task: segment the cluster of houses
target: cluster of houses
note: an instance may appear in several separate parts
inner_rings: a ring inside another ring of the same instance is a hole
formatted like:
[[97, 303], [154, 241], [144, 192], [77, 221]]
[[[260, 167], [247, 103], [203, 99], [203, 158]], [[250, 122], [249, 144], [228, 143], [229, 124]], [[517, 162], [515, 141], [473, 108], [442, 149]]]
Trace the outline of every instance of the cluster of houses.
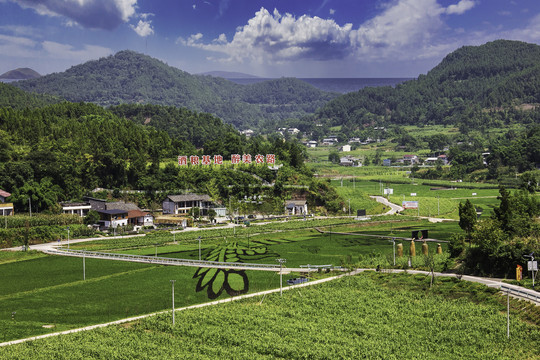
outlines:
[[[349, 150], [339, 150], [342, 151], [350, 151], [350, 145], [353, 144], [367, 145], [371, 143], [384, 141], [384, 139], [373, 139], [369, 137], [363, 141], [359, 138], [350, 138], [348, 141], [348, 145], [343, 145], [342, 148], [347, 148], [348, 146]], [[339, 142], [337, 136], [329, 136], [324, 138], [323, 138], [320, 144], [323, 146], [336, 146]], [[312, 148], [319, 146], [319, 142], [315, 140], [311, 140], [303, 143], [305, 146]]]
[[[406, 154], [400, 159], [394, 161], [393, 163], [391, 159], [383, 159], [383, 166], [388, 166], [397, 165], [408, 166], [419, 165], [421, 161], [420, 160], [417, 155], [410, 154]], [[442, 154], [436, 157], [429, 157], [424, 160], [423, 165], [429, 165], [433, 166], [440, 162], [443, 166], [448, 164], [448, 159], [446, 155]]]

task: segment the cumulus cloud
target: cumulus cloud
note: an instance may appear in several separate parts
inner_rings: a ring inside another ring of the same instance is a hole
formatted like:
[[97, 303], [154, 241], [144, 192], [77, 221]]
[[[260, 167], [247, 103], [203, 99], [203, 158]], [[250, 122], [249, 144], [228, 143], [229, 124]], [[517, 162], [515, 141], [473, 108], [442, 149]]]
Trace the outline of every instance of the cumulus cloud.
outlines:
[[181, 37], [178, 38], [176, 42], [177, 44], [181, 44], [187, 46], [197, 46], [197, 48], [200, 44], [198, 42], [201, 38], [202, 40], [203, 35], [202, 33], [198, 33], [190, 36], [187, 40]]
[[127, 22], [136, 12], [136, 8], [137, 0], [18, 0], [16, 1], [12, 0], [24, 8], [33, 8], [38, 14], [50, 16], [63, 16], [73, 21], [86, 28], [111, 30], [123, 23]]
[[[462, 14], [476, 5], [473, 0], [461, 0], [455, 4], [445, 7], [440, 5], [437, 0], [395, 0], [387, 4], [380, 14], [353, 29], [353, 25], [349, 23], [341, 25], [332, 20], [306, 15], [296, 17], [288, 13], [282, 14], [276, 9], [271, 13], [263, 7], [245, 25], [238, 28], [230, 41], [221, 37], [209, 43], [201, 42], [202, 35], [179, 41], [183, 45], [196, 47], [225, 55], [220, 60], [240, 62], [250, 59], [260, 63], [304, 60], [327, 61], [352, 57], [365, 60], [412, 58], [422, 58], [447, 51], [451, 45], [434, 43], [433, 39], [444, 26], [443, 16], [451, 14]], [[324, 6], [328, 1], [323, 1]]]
[[462, 14], [471, 9], [476, 5], [475, 1], [471, 0], [460, 0], [459, 3], [451, 5], [446, 8], [446, 13], [449, 14], [458, 14], [458, 15]]
[[197, 42], [192, 42], [192, 46], [227, 54], [230, 60], [241, 61], [245, 58], [260, 60], [266, 58], [278, 61], [305, 58], [315, 59], [338, 58], [346, 55], [351, 45], [349, 35], [352, 28], [351, 24], [340, 26], [332, 20], [326, 20], [305, 15], [297, 19], [290, 14], [281, 15], [276, 9], [272, 14], [262, 7], [245, 26], [239, 28], [231, 41], [226, 43], [226, 38], [220, 36], [217, 40], [210, 44], [205, 44]]
[[154, 31], [151, 25], [151, 21], [147, 21], [139, 20], [137, 26], [131, 25], [130, 26], [139, 36], [144, 37], [151, 35], [155, 32]]

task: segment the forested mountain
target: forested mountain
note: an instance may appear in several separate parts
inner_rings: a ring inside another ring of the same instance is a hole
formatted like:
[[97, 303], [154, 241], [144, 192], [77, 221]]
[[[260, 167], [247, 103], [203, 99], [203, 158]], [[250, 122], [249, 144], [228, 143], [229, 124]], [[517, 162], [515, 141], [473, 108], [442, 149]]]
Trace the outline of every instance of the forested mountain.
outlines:
[[0, 82], [0, 107], [10, 107], [16, 109], [29, 108], [33, 108], [55, 103], [60, 102], [61, 100], [50, 95], [30, 94], [10, 84], [7, 84]]
[[41, 75], [32, 69], [28, 68], [18, 68], [4, 73], [0, 75], [0, 79], [15, 79], [19, 80], [24, 79], [28, 79], [37, 78], [41, 76]]
[[311, 113], [337, 95], [324, 92], [298, 79], [283, 78], [250, 85], [239, 85], [224, 79], [210, 76], [195, 76], [168, 65], [154, 58], [131, 51], [121, 51], [114, 55], [72, 67], [65, 72], [52, 74], [36, 79], [21, 81], [14, 84], [25, 91], [56, 95], [73, 102], [92, 102], [103, 106], [116, 105], [127, 103], [138, 103], [184, 107], [197, 111], [208, 112], [239, 128], [256, 127], [266, 120], [271, 122], [292, 117], [302, 116]]
[[[343, 131], [351, 133], [366, 125], [381, 124], [447, 124], [460, 125], [460, 130], [465, 131], [481, 127], [502, 125], [500, 121], [507, 122], [517, 121], [527, 123], [538, 122], [540, 118], [538, 111], [525, 114], [521, 112], [514, 112], [518, 105], [540, 103], [540, 46], [516, 41], [499, 40], [480, 46], [465, 46], [446, 56], [441, 63], [425, 75], [392, 88], [388, 87], [368, 88], [338, 97], [316, 112], [315, 116], [303, 121], [305, 127], [316, 122], [330, 125], [344, 125]], [[491, 115], [504, 109], [511, 113], [495, 116]]]

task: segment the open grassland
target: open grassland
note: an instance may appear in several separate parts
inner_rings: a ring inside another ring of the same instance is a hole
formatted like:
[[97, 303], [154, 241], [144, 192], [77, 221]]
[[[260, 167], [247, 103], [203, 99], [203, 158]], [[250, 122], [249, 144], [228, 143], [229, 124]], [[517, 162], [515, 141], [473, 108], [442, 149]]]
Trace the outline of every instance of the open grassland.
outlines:
[[[83, 280], [83, 258], [38, 255], [34, 252], [22, 253], [2, 252], [0, 267], [0, 342], [84, 326], [167, 309], [170, 305], [170, 280], [176, 279], [176, 304], [182, 306], [206, 302], [212, 293], [218, 295], [212, 299], [230, 298], [230, 294], [222, 289], [225, 273], [216, 272], [200, 277], [197, 268], [165, 266], [85, 258], [86, 280]], [[391, 241], [360, 235], [366, 234], [410, 237], [410, 230], [430, 229], [430, 237], [444, 239], [458, 227], [455, 223], [433, 224], [423, 221], [395, 221], [392, 216], [385, 222], [326, 222], [318, 223], [323, 231], [356, 233], [351, 235], [320, 233], [314, 229], [277, 230], [265, 233], [257, 232], [257, 227], [244, 228], [247, 233], [201, 241], [202, 259], [211, 259], [216, 254], [223, 254], [225, 261], [272, 263], [279, 257], [287, 259], [285, 266], [296, 267], [309, 264], [330, 265], [354, 264], [360, 267], [391, 267], [393, 249]], [[198, 259], [198, 240], [194, 238], [163, 233], [154, 237], [113, 240], [120, 252], [165, 257]], [[246, 283], [237, 283], [244, 278], [229, 276], [230, 287], [251, 293], [279, 286], [279, 275], [269, 272], [245, 271]], [[446, 266], [447, 256], [443, 254], [436, 259], [440, 271]], [[412, 266], [423, 267], [423, 257], [417, 255]], [[406, 267], [406, 257], [397, 260], [397, 267]], [[92, 244], [82, 243], [73, 247], [93, 249]], [[300, 274], [286, 274], [284, 279], [293, 278]], [[431, 243], [430, 254], [435, 252], [436, 244]], [[137, 246], [129, 247], [129, 241], [137, 242]], [[104, 240], [98, 243], [106, 245], [109, 240]], [[195, 291], [200, 284], [201, 291]], [[403, 246], [408, 249], [407, 241]]]
[[141, 358], [244, 359], [327, 359], [331, 358], [436, 359], [537, 359], [540, 355], [540, 329], [533, 318], [539, 310], [529, 309], [533, 316], [525, 317], [522, 302], [511, 300], [510, 339], [506, 337], [505, 297], [497, 294], [496, 290], [452, 278], [436, 279], [433, 288], [429, 288], [429, 279], [422, 275], [364, 273], [331, 282], [285, 292], [282, 297], [276, 294], [208, 307], [176, 312], [176, 326], [172, 326], [171, 312], [131, 323], [0, 348], [0, 357], [14, 359], [84, 359], [93, 358], [122, 359]]

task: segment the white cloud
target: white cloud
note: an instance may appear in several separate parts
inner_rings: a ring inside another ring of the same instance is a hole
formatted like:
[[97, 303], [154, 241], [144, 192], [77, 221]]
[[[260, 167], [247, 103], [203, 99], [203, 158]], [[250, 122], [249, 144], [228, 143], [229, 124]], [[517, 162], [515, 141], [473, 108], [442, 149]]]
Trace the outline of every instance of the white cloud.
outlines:
[[[316, 59], [337, 58], [346, 56], [351, 45], [349, 35], [352, 28], [351, 24], [340, 26], [333, 21], [305, 15], [297, 19], [290, 14], [281, 15], [276, 9], [271, 15], [266, 9], [262, 8], [249, 20], [247, 25], [238, 28], [236, 33], [230, 42], [222, 44], [217, 43], [205, 44], [193, 42], [189, 45], [226, 54], [229, 60], [242, 61], [247, 57], [261, 62], [265, 59], [279, 61], [292, 60], [302, 58]], [[201, 36], [196, 40], [200, 40]]]
[[93, 59], [109, 55], [114, 52], [111, 49], [99, 46], [91, 45], [85, 45], [79, 49], [74, 48], [72, 45], [59, 43], [50, 41], [45, 41], [41, 44], [47, 58], [73, 60], [80, 63]]
[[335, 9], [330, 9], [329, 12], [330, 15], [334, 15], [336, 11]]
[[181, 37], [178, 38], [176, 42], [178, 44], [180, 44], [186, 46], [194, 46], [198, 47], [200, 45], [198, 42], [203, 36], [203, 34], [202, 33], [198, 33], [190, 36], [187, 40]]
[[146, 37], [153, 34], [155, 32], [154, 31], [151, 25], [151, 21], [147, 21], [139, 20], [137, 26], [131, 25], [130, 26], [138, 35], [142, 37]]
[[[392, 6], [387, 8], [384, 12], [365, 23], [361, 25], [356, 34], [356, 42], [360, 53], [374, 57], [382, 56], [400, 56], [405, 48], [413, 47], [417, 48], [422, 47], [443, 24], [440, 18], [445, 10], [434, 0], [400, 0]], [[407, 52], [406, 56], [411, 55]]]
[[456, 14], [460, 15], [473, 8], [476, 4], [477, 3], [473, 0], [460, 0], [458, 4], [454, 4], [447, 7], [446, 9], [446, 13], [449, 14]]
[[123, 23], [127, 22], [134, 14], [135, 16], [137, 0], [38, 0], [10, 0], [25, 8], [33, 8], [39, 15], [54, 16], [63, 16], [77, 23], [86, 28], [91, 28], [111, 30]]
[[12, 36], [0, 34], [0, 53], [6, 56], [16, 57], [31, 58], [36, 56], [36, 47], [39, 43], [35, 41], [26, 37]]

